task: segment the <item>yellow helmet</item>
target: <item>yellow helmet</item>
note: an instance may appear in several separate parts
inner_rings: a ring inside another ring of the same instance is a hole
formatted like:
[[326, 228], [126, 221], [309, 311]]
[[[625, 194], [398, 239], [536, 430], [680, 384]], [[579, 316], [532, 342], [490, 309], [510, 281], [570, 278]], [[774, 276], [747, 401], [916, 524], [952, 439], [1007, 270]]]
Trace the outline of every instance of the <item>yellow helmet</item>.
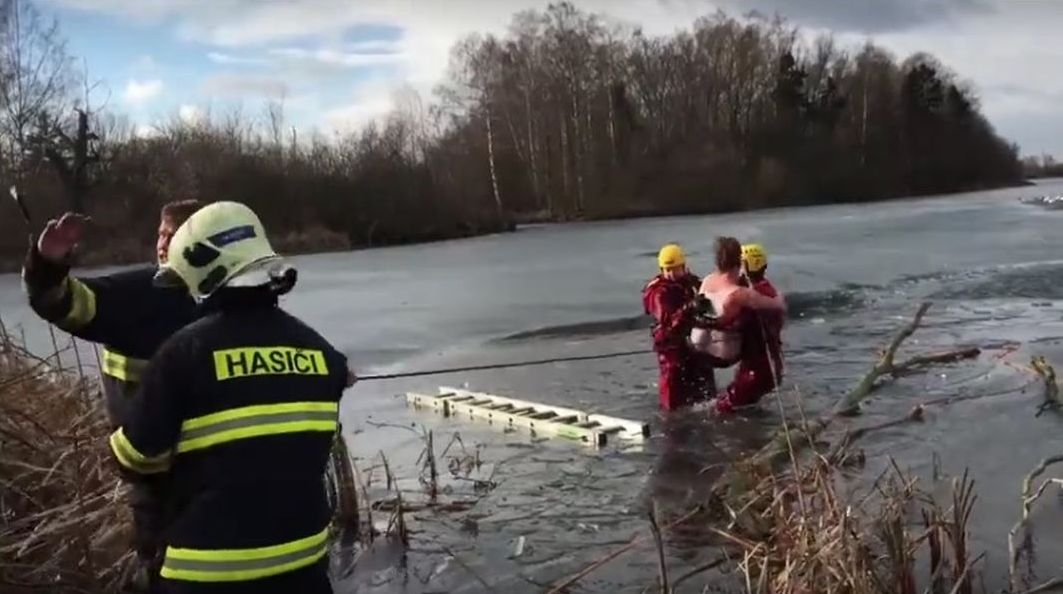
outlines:
[[745, 266], [747, 271], [752, 272], [759, 272], [765, 269], [768, 263], [766, 252], [760, 244], [743, 244], [741, 250], [742, 261]]
[[680, 246], [676, 244], [667, 244], [660, 249], [658, 256], [658, 262], [659, 268], [667, 270], [679, 267], [686, 264], [686, 259], [685, 254]]
[[[222, 286], [239, 284], [250, 286], [267, 283], [275, 268], [282, 266], [282, 259], [272, 248], [259, 217], [245, 204], [228, 201], [210, 203], [192, 215], [175, 231], [170, 244], [168, 261], [160, 267], [155, 276], [155, 284], [161, 286], [185, 286], [196, 300], [204, 299]], [[265, 274], [263, 279], [252, 282], [247, 281], [272, 268], [269, 274]]]

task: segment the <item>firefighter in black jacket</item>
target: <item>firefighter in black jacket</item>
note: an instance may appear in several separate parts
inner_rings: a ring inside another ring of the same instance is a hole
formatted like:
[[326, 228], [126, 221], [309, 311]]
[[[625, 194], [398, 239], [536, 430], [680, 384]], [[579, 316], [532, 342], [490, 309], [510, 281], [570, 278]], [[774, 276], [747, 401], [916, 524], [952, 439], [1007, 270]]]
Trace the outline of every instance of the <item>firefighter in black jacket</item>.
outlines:
[[345, 356], [315, 331], [278, 307], [278, 296], [288, 292], [295, 283], [295, 271], [274, 253], [256, 214], [240, 203], [218, 202], [202, 208], [175, 232], [169, 259], [156, 276], [158, 284], [182, 284], [200, 303], [200, 318], [168, 339], [147, 366], [139, 394], [125, 422], [110, 438], [111, 451], [125, 473], [169, 475], [173, 507], [166, 533], [167, 546], [158, 583], [160, 593], [331, 593], [327, 553], [330, 513], [323, 478], [338, 420], [338, 404], [345, 388], [355, 383]]
[[[72, 251], [81, 240], [86, 217], [68, 212], [60, 220], [50, 220], [37, 241], [32, 241], [23, 268], [23, 283], [31, 306], [39, 316], [77, 337], [103, 345], [101, 379], [109, 421], [113, 429], [121, 425], [135, 395], [140, 376], [147, 362], [165, 339], [192, 320], [195, 303], [187, 293], [180, 289], [154, 287], [152, 282], [157, 266], [147, 265], [108, 275], [80, 278], [70, 274]], [[133, 544], [140, 564], [126, 588], [144, 590], [161, 546], [164, 486], [157, 479], [143, 478], [132, 482], [131, 500], [134, 522]], [[201, 204], [193, 199], [165, 204], [161, 212], [156, 248], [159, 265], [166, 262], [169, 244], [174, 232]]]

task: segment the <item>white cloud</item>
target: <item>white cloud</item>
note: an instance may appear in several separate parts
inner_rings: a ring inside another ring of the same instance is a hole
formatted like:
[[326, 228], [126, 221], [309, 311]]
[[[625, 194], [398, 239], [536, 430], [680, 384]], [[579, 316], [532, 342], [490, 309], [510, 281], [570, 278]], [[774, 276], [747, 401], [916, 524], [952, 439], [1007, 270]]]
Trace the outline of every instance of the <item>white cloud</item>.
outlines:
[[387, 64], [394, 64], [403, 60], [405, 56], [394, 53], [376, 53], [344, 52], [327, 49], [310, 50], [301, 48], [276, 48], [269, 51], [270, 55], [286, 60], [297, 62], [315, 62], [325, 66], [353, 68]]
[[238, 56], [219, 52], [208, 52], [207, 56], [209, 60], [217, 64], [230, 65], [239, 65], [254, 66], [267, 64], [267, 60], [260, 58], [254, 58]]
[[195, 125], [203, 122], [205, 115], [204, 111], [198, 106], [189, 104], [185, 104], [180, 106], [178, 113], [180, 120], [186, 124]]
[[393, 83], [385, 79], [377, 79], [358, 85], [354, 90], [352, 100], [349, 104], [328, 110], [323, 115], [324, 123], [330, 128], [342, 133], [356, 131], [370, 122], [386, 116], [395, 107], [394, 94], [396, 87]]
[[124, 97], [127, 102], [135, 106], [141, 105], [150, 101], [156, 97], [161, 93], [163, 86], [163, 82], [158, 79], [147, 80], [143, 82], [131, 79], [127, 83], [124, 93]]
[[133, 135], [138, 138], [147, 139], [159, 136], [160, 132], [155, 126], [144, 124], [134, 124]]

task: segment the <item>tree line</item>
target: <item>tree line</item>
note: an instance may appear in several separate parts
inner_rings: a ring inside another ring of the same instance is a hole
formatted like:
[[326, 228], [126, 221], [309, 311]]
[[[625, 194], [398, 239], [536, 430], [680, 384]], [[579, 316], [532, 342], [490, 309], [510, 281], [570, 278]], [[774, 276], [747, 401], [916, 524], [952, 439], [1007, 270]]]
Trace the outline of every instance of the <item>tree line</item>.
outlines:
[[[329, 139], [317, 133], [301, 139], [287, 126], [282, 104], [270, 101], [261, 113], [173, 120], [143, 138], [118, 113], [90, 106], [91, 86], [66, 49], [56, 23], [45, 23], [25, 1], [2, 0], [0, 53], [0, 173], [28, 197], [37, 225], [67, 208], [91, 213], [96, 221], [98, 261], [128, 261], [148, 255], [159, 204], [187, 197], [242, 200], [257, 210], [283, 249], [296, 251], [367, 246], [462, 236], [510, 228], [513, 222], [728, 211], [788, 205], [871, 200], [996, 186], [1018, 182], [1024, 174], [1017, 147], [1000, 138], [980, 111], [974, 91], [934, 57], [918, 53], [901, 62], [874, 44], [842, 49], [828, 36], [809, 41], [783, 19], [734, 18], [722, 12], [698, 19], [688, 30], [656, 37], [561, 1], [542, 11], [519, 11], [504, 36], [472, 34], [453, 47], [448, 73], [430, 101], [408, 92], [390, 116], [355, 133]], [[25, 248], [25, 227], [12, 200], [0, 206], [0, 261], [17, 262]]]
[[1063, 163], [1058, 162], [1052, 155], [1044, 154], [1040, 156], [1030, 156], [1023, 159], [1023, 163], [1024, 175], [1029, 178], [1063, 177]]

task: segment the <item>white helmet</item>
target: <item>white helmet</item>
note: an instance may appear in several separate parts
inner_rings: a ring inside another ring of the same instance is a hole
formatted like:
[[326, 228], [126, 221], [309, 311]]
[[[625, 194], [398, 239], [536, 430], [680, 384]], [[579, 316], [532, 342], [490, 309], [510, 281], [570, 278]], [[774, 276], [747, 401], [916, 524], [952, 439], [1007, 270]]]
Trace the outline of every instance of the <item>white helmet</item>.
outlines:
[[201, 301], [223, 286], [259, 286], [274, 283], [284, 277], [294, 284], [294, 270], [273, 250], [258, 216], [244, 204], [230, 201], [218, 201], [201, 208], [187, 219], [175, 232], [170, 243], [168, 261], [160, 267], [155, 276], [155, 284], [159, 286], [185, 286], [194, 298]]

